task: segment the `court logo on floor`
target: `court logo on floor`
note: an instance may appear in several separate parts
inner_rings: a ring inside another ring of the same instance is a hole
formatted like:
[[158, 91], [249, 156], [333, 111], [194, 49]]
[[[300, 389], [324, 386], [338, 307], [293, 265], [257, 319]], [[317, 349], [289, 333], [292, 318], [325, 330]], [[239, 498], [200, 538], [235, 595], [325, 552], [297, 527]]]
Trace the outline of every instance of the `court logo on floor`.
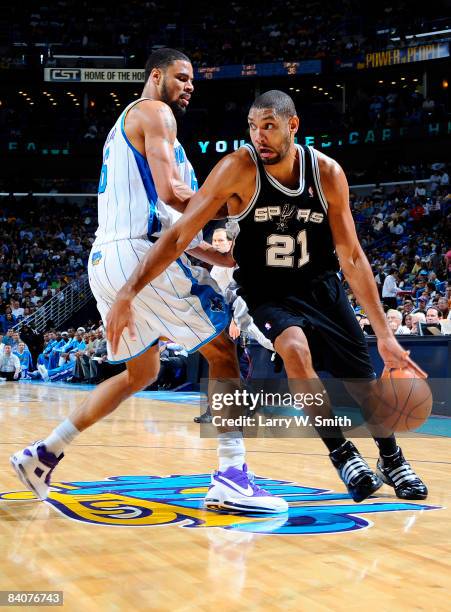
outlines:
[[[369, 527], [373, 524], [365, 515], [371, 514], [406, 511], [410, 513], [439, 508], [422, 504], [393, 501], [380, 501], [376, 498], [372, 498], [361, 504], [351, 502], [349, 495], [322, 489], [305, 487], [292, 482], [256, 477], [256, 483], [273, 494], [282, 497], [290, 503], [289, 513], [281, 515], [235, 515], [225, 512], [206, 511], [201, 505], [210, 483], [210, 474], [192, 475], [152, 476], [116, 476], [101, 481], [54, 483], [48, 503], [65, 516], [78, 521], [97, 525], [146, 527], [173, 525], [189, 528], [221, 527], [230, 530], [281, 535], [296, 535], [336, 533], [354, 531]], [[34, 499], [33, 493], [28, 492], [0, 493], [0, 500], [11, 501]]]

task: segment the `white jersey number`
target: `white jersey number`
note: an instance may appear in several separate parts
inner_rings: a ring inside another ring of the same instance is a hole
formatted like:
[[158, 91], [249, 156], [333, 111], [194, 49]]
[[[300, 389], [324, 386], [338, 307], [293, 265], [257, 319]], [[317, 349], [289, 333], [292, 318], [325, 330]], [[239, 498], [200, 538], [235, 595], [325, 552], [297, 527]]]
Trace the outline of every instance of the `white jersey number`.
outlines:
[[279, 235], [273, 234], [267, 237], [267, 241], [266, 262], [268, 266], [275, 267], [294, 267], [294, 253], [296, 246], [296, 241], [299, 245], [300, 249], [300, 256], [297, 265], [298, 268], [303, 266], [309, 262], [309, 254], [307, 248], [307, 233], [305, 229], [298, 233], [296, 240], [291, 236], [287, 235]]
[[107, 161], [109, 157], [110, 152], [110, 148], [108, 147], [105, 152], [102, 165], [100, 178], [98, 188], [98, 193], [100, 194], [105, 192], [107, 186], [108, 170]]

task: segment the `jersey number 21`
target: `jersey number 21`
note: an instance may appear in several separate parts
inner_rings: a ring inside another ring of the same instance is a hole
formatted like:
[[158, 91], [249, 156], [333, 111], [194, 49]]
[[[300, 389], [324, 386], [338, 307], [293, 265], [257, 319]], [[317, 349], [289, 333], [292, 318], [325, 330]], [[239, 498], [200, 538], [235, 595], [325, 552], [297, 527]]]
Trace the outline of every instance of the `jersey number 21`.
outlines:
[[292, 236], [272, 234], [268, 236], [267, 241], [268, 247], [266, 253], [266, 265], [273, 267], [289, 267], [293, 268], [295, 265], [295, 257], [293, 254], [296, 247], [296, 242], [299, 245], [300, 255], [297, 261], [298, 269], [308, 263], [310, 257], [307, 248], [307, 233], [305, 229], [298, 233], [296, 240]]

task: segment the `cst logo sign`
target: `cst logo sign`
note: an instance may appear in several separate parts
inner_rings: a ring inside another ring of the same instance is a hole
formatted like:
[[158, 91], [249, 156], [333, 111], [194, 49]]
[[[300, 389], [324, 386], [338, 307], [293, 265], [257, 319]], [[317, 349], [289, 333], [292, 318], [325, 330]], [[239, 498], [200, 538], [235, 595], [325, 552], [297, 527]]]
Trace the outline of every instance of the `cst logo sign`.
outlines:
[[48, 81], [61, 81], [68, 82], [81, 81], [81, 69], [65, 68], [53, 68], [51, 69], [46, 69], [45, 80]]

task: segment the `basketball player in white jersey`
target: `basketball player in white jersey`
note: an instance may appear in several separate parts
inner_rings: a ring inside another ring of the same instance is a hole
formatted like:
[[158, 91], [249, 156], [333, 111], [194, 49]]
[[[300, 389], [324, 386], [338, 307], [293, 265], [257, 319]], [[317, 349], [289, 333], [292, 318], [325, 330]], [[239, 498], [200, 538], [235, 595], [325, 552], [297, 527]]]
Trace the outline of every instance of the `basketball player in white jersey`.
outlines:
[[[103, 162], [99, 184], [99, 225], [88, 263], [90, 284], [103, 320], [107, 325], [108, 313], [119, 291], [160, 234], [173, 225], [197, 188], [195, 174], [177, 137], [176, 116], [182, 116], [188, 107], [193, 90], [193, 68], [188, 58], [181, 51], [161, 49], [151, 55], [146, 66], [146, 82], [140, 99], [133, 102], [123, 111], [108, 135], [103, 150]], [[222, 331], [230, 324], [228, 309], [216, 284], [204, 269], [192, 266], [184, 253], [154, 281], [146, 285], [133, 303], [132, 322], [114, 347], [108, 342], [108, 358], [111, 363], [126, 363], [126, 370], [97, 386], [84, 403], [78, 408], [46, 438], [12, 455], [11, 463], [24, 484], [43, 500], [48, 496], [51, 474], [63, 455], [63, 450], [79, 433], [116, 409], [123, 401], [156, 380], [160, 367], [158, 343], [160, 337], [166, 337], [182, 345], [190, 352], [199, 350], [208, 361], [210, 377], [216, 379], [240, 379], [234, 345]], [[218, 451], [220, 472], [224, 483], [215, 498], [210, 500], [209, 507], [269, 513], [287, 511], [287, 503], [255, 485], [245, 463], [243, 438], [238, 431], [223, 431], [219, 436]], [[197, 237], [187, 248], [190, 252], [214, 265], [227, 258]]]

